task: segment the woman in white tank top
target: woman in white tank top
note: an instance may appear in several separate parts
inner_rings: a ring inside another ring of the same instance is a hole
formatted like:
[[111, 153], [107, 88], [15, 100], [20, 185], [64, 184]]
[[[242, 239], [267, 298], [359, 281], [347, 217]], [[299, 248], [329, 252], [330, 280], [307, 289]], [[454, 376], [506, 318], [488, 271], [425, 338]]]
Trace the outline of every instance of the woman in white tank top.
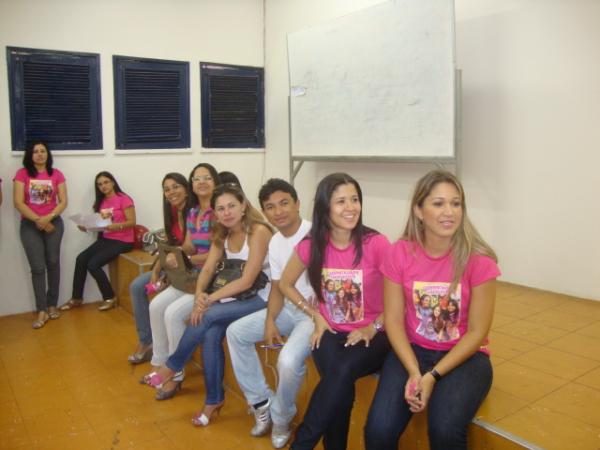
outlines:
[[[238, 319], [265, 307], [270, 287], [270, 282], [251, 299], [239, 300], [234, 298], [239, 294], [250, 289], [261, 271], [269, 275], [268, 262], [268, 246], [272, 232], [258, 211], [251, 206], [238, 185], [229, 183], [218, 186], [213, 193], [211, 204], [217, 221], [212, 232], [212, 241], [208, 257], [197, 282], [194, 307], [190, 319], [190, 323], [180, 341], [177, 349], [169, 358], [164, 366], [146, 377], [147, 383], [161, 389], [168, 389], [170, 381], [174, 374], [182, 370], [185, 364], [190, 358], [198, 345], [202, 345], [202, 354], [206, 392], [205, 407], [191, 419], [194, 425], [208, 426], [212, 414], [219, 411], [224, 402], [223, 378], [225, 361], [223, 342], [228, 325]], [[211, 294], [206, 293], [218, 263], [225, 256], [229, 259], [242, 259], [247, 261], [241, 278], [233, 281]], [[174, 385], [173, 389], [179, 389], [180, 383]]]

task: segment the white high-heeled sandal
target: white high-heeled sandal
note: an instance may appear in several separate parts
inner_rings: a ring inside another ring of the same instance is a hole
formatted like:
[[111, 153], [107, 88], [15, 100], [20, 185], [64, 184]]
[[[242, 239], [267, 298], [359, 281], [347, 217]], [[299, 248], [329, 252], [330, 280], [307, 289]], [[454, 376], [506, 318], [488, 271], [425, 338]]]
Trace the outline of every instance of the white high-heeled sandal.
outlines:
[[[215, 405], [215, 408], [211, 412], [208, 417], [203, 411], [193, 417], [192, 417], [191, 421], [194, 426], [209, 426], [211, 418], [215, 419], [220, 413], [220, 411], [224, 404], [224, 401], [219, 404]], [[208, 405], [205, 405], [205, 409], [206, 407]], [[209, 405], [212, 406], [214, 405]]]

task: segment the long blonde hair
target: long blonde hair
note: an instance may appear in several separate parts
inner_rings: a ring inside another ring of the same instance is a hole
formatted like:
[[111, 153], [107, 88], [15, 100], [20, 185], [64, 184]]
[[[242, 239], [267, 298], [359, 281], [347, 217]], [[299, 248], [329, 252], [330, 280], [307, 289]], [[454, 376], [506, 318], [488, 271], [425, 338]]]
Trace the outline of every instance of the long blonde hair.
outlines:
[[469, 259], [472, 254], [477, 254], [490, 257], [497, 262], [497, 256], [491, 247], [486, 243], [468, 218], [464, 190], [459, 180], [450, 172], [443, 170], [434, 170], [426, 174], [418, 181], [411, 201], [409, 217], [401, 239], [404, 239], [416, 243], [424, 248], [425, 232], [422, 222], [415, 214], [416, 207], [421, 208], [425, 200], [439, 183], [447, 183], [453, 185], [459, 193], [462, 209], [462, 220], [451, 241], [451, 246], [453, 265], [453, 278], [448, 293], [454, 292], [459, 283]]
[[[255, 224], [261, 224], [265, 226], [272, 232], [270, 225], [264, 219], [261, 213], [253, 207], [246, 197], [240, 186], [234, 183], [227, 183], [217, 186], [214, 190], [211, 199], [211, 208], [214, 210], [217, 199], [225, 194], [233, 195], [239, 202], [246, 205], [246, 209], [242, 218], [242, 228], [246, 233], [251, 234]], [[219, 223], [215, 220], [212, 224], [211, 235], [212, 242], [222, 248], [229, 232], [228, 228]]]

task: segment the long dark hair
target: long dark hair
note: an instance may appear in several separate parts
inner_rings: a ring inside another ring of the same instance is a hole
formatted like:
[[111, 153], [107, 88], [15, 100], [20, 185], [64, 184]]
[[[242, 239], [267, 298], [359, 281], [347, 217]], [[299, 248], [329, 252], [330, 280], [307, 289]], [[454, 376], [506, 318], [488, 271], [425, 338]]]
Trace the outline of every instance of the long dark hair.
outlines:
[[[360, 203], [362, 208], [362, 193], [360, 186], [356, 180], [346, 173], [334, 173], [325, 177], [320, 181], [315, 194], [310, 236], [311, 240], [310, 258], [307, 270], [310, 283], [319, 300], [324, 301], [321, 288], [321, 275], [324, 262], [325, 250], [329, 240], [329, 234], [331, 230], [331, 225], [329, 217], [331, 198], [338, 186], [345, 184], [352, 184], [356, 189]], [[379, 232], [363, 225], [362, 220], [362, 209], [356, 226], [351, 233], [351, 239], [354, 243], [355, 253], [353, 265], [357, 266], [361, 261], [363, 253], [363, 240], [368, 236]]]
[[114, 193], [121, 193], [123, 192], [120, 187], [118, 183], [114, 177], [110, 172], [106, 171], [102, 171], [96, 175], [94, 182], [95, 192], [95, 201], [93, 205], [93, 209], [95, 212], [99, 212], [101, 203], [105, 196], [100, 190], [97, 184], [98, 179], [101, 177], [105, 177], [109, 179], [113, 182], [114, 186]]
[[[208, 170], [213, 181], [215, 187], [222, 183], [220, 181], [219, 175], [215, 167], [208, 163], [198, 163], [192, 170], [189, 175], [188, 180], [189, 188], [192, 194], [193, 194], [193, 183], [192, 178], [196, 169], [200, 168], [204, 168]], [[190, 207], [196, 207], [199, 202], [196, 196], [197, 195], [190, 195], [190, 202], [189, 200]]]
[[26, 146], [22, 162], [23, 166], [27, 171], [28, 175], [33, 178], [37, 176], [38, 172], [33, 162], [33, 151], [35, 146], [39, 144], [43, 145], [47, 151], [46, 172], [51, 176], [53, 172], [53, 159], [52, 154], [48, 146], [45, 141], [39, 140], [31, 140]]
[[[165, 175], [160, 185], [163, 186], [166, 180], [170, 179], [185, 188], [187, 194], [187, 198], [182, 212], [182, 216], [184, 220], [183, 227], [183, 236], [185, 237], [188, 228], [185, 225], [185, 220], [190, 207], [190, 189], [187, 180], [182, 174], [173, 172]], [[164, 229], [170, 245], [180, 245], [176, 237], [172, 234], [173, 214], [171, 206], [163, 192], [163, 209]]]

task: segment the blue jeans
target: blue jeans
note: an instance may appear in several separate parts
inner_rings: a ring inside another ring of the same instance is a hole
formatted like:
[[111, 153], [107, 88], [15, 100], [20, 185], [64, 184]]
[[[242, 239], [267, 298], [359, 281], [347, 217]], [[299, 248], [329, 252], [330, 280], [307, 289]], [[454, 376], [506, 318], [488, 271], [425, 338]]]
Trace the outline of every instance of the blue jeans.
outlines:
[[[428, 404], [428, 436], [431, 450], [450, 450], [467, 449], [467, 428], [491, 387], [492, 379], [492, 367], [488, 356], [478, 351], [466, 361], [444, 376], [440, 381], [436, 382]], [[405, 386], [409, 375], [395, 353], [391, 351], [381, 372], [378, 387], [368, 415], [365, 431], [366, 450], [398, 450], [398, 441], [412, 416], [404, 396]], [[429, 350], [413, 344], [413, 349], [422, 374], [428, 371], [448, 352]]]
[[49, 307], [56, 307], [58, 301], [60, 278], [60, 249], [64, 228], [63, 221], [59, 216], [52, 220], [55, 230], [49, 234], [36, 228], [35, 223], [27, 219], [22, 219], [20, 225], [20, 237], [30, 266], [32, 282], [36, 304], [37, 312], [47, 311]]
[[321, 378], [312, 395], [302, 423], [299, 427], [294, 441], [291, 448], [295, 450], [313, 449], [322, 436], [325, 450], [346, 450], [350, 418], [355, 396], [355, 382], [360, 378], [376, 372], [381, 369], [383, 363], [390, 349], [390, 345], [386, 333], [377, 333], [367, 347], [361, 342], [353, 346], [344, 347], [348, 333], [340, 333], [334, 334], [327, 331], [322, 336], [320, 347], [313, 351], [313, 358]]
[[147, 346], [152, 343], [152, 338], [149, 308], [149, 300], [145, 289], [145, 285], [150, 282], [152, 271], [148, 271], [136, 277], [130, 285], [130, 295], [138, 337], [140, 344]]
[[221, 403], [224, 399], [223, 381], [225, 364], [225, 357], [222, 343], [228, 326], [236, 320], [261, 309], [266, 307], [266, 302], [258, 295], [246, 300], [237, 300], [225, 303], [213, 303], [203, 316], [199, 324], [195, 326], [188, 325], [180, 341], [176, 351], [167, 359], [166, 366], [172, 370], [178, 372], [182, 370], [198, 345], [202, 345], [202, 356], [205, 380], [206, 398], [205, 403], [209, 405]]
[[274, 423], [278, 425], [288, 425], [296, 414], [296, 398], [306, 372], [305, 360], [310, 353], [310, 337], [314, 329], [314, 325], [312, 321], [304, 312], [294, 305], [286, 301], [275, 321], [280, 333], [287, 336], [287, 341], [277, 357], [278, 386], [275, 395], [266, 382], [262, 367], [256, 351], [255, 343], [263, 341], [267, 311], [263, 309], [240, 319], [231, 324], [227, 330], [227, 340], [232, 364], [237, 381], [245, 396], [248, 403], [252, 405], [272, 398], [271, 415]]

